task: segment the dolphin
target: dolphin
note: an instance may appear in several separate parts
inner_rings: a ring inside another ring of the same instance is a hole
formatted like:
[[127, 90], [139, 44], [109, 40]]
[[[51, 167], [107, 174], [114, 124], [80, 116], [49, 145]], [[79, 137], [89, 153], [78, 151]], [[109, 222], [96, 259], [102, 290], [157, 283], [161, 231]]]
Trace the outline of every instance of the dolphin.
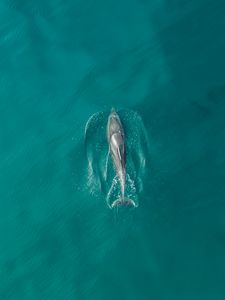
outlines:
[[131, 199], [125, 198], [126, 175], [126, 156], [125, 137], [124, 130], [120, 119], [117, 113], [113, 107], [110, 114], [108, 118], [107, 129], [107, 138], [109, 146], [109, 152], [111, 155], [116, 172], [120, 182], [121, 190], [121, 198], [117, 199], [112, 203], [111, 208], [116, 206], [127, 205], [136, 206], [135, 202]]

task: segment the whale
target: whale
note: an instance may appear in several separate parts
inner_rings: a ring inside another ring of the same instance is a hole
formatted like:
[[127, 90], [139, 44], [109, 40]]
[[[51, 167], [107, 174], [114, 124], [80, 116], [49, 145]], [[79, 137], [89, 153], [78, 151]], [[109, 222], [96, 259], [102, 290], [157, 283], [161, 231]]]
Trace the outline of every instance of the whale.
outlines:
[[121, 121], [119, 116], [114, 107], [113, 107], [108, 117], [107, 128], [107, 139], [109, 147], [109, 153], [112, 159], [113, 163], [116, 173], [116, 175], [119, 179], [121, 191], [121, 198], [117, 199], [111, 204], [111, 208], [121, 206], [136, 206], [135, 202], [131, 199], [125, 197], [126, 179], [126, 155], [125, 136], [124, 129]]

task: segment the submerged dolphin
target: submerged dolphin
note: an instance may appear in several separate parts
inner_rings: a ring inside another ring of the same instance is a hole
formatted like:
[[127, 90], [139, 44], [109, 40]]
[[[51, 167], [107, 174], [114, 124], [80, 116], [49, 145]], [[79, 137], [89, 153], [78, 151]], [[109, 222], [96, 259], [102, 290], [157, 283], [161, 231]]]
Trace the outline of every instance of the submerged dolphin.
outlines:
[[109, 152], [111, 155], [116, 171], [118, 177], [120, 181], [121, 191], [121, 198], [114, 201], [111, 206], [112, 208], [116, 206], [125, 205], [129, 205], [136, 206], [135, 202], [131, 199], [125, 198], [126, 175], [126, 158], [125, 139], [124, 130], [121, 122], [119, 117], [114, 108], [112, 108], [111, 112], [108, 118], [107, 131], [107, 136], [109, 147]]

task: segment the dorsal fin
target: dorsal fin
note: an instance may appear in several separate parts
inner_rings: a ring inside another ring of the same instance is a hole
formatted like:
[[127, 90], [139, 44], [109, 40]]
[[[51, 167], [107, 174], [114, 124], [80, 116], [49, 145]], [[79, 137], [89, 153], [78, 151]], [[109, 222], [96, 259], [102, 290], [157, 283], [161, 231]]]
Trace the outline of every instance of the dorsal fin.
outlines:
[[122, 160], [120, 150], [118, 146], [117, 149], [117, 150], [120, 161]]

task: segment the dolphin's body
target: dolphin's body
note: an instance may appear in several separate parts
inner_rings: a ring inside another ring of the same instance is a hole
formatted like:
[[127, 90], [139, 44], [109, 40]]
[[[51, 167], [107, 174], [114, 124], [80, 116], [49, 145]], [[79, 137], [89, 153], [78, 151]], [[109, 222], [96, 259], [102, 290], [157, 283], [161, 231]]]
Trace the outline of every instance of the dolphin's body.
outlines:
[[112, 108], [111, 112], [108, 118], [107, 131], [107, 136], [109, 147], [109, 151], [111, 155], [116, 171], [118, 177], [120, 181], [121, 191], [121, 198], [114, 201], [112, 205], [110, 206], [113, 207], [123, 205], [131, 205], [136, 206], [133, 200], [125, 198], [126, 173], [126, 158], [125, 139], [124, 130], [121, 122], [119, 117], [114, 108]]

